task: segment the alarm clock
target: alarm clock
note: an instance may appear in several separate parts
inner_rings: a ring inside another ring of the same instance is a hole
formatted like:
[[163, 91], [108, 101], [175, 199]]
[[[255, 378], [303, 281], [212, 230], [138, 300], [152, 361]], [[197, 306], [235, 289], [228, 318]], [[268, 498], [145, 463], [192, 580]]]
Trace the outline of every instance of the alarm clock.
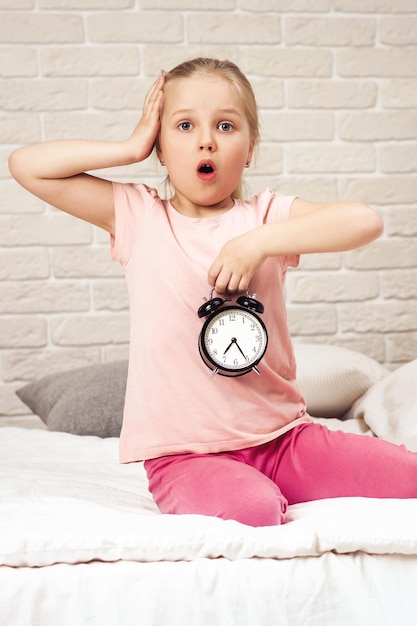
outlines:
[[264, 307], [254, 296], [239, 296], [234, 304], [226, 304], [231, 302], [231, 298], [212, 297], [212, 291], [209, 299], [198, 310], [198, 316], [202, 318], [207, 316], [199, 335], [198, 344], [200, 355], [203, 361], [212, 371], [212, 377], [216, 374], [231, 377], [237, 377], [253, 371], [259, 375], [258, 365], [265, 353], [268, 342], [268, 334], [265, 324], [258, 315], [264, 312]]

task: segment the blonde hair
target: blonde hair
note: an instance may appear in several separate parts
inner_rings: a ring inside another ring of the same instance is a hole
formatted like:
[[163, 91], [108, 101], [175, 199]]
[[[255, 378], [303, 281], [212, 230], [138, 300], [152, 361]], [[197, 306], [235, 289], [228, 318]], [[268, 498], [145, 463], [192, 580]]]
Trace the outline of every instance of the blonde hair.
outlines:
[[[163, 72], [165, 80], [165, 85], [172, 81], [196, 75], [206, 76], [212, 74], [217, 74], [229, 82], [242, 104], [246, 115], [250, 130], [251, 137], [255, 146], [259, 141], [260, 133], [258, 111], [256, 101], [252, 87], [248, 79], [234, 63], [228, 60], [220, 60], [212, 58], [199, 57], [194, 59], [183, 62], [167, 72]], [[238, 186], [232, 194], [232, 198], [241, 198], [243, 193], [243, 181], [241, 180]], [[155, 145], [157, 153], [159, 149], [159, 137]], [[167, 176], [166, 185], [169, 186], [169, 176]]]

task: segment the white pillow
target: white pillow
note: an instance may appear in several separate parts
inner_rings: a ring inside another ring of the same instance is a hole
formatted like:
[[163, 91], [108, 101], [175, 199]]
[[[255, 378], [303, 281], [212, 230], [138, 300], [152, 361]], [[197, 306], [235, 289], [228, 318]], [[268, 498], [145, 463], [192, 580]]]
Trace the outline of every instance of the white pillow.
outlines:
[[345, 348], [327, 345], [295, 343], [294, 348], [297, 365], [297, 381], [307, 405], [307, 410], [310, 415], [318, 417], [341, 417], [351, 408], [352, 404], [374, 384], [387, 375], [389, 371], [372, 358], [361, 353]]
[[417, 359], [400, 367], [372, 386], [362, 397], [357, 400], [349, 413], [349, 417], [362, 418], [377, 436], [394, 443], [406, 445], [409, 450], [417, 452]]

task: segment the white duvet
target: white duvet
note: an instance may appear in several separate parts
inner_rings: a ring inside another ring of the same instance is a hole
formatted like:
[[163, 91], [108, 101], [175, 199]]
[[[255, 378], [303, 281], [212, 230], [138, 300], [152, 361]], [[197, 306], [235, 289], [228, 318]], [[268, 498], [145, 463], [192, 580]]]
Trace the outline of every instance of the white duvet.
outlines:
[[118, 461], [118, 440], [3, 427], [0, 431], [0, 565], [29, 567], [97, 561], [168, 562], [223, 557], [233, 561], [255, 557], [279, 559], [349, 553], [417, 555], [417, 500], [379, 500], [360, 498], [342, 498], [289, 506], [286, 523], [279, 527], [251, 528], [235, 522], [195, 515], [173, 516], [159, 514], [148, 491], [146, 477], [142, 464], [120, 465]]

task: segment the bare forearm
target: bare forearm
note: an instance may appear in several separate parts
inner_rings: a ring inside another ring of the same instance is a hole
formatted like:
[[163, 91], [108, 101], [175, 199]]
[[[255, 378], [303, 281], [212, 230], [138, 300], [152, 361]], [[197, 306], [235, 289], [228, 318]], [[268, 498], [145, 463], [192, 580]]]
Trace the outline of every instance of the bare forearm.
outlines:
[[134, 163], [135, 158], [128, 142], [108, 142], [84, 140], [58, 140], [37, 144], [29, 145], [18, 149], [10, 156], [9, 163], [10, 169], [14, 177], [23, 184], [31, 178], [48, 179], [68, 178], [84, 172]]
[[290, 219], [263, 225], [231, 240], [225, 244], [209, 270], [208, 281], [220, 293], [227, 291], [243, 291], [248, 288], [251, 279], [257, 269], [268, 257], [349, 250], [365, 245], [380, 235], [382, 231], [382, 220], [376, 211], [360, 203], [341, 202], [322, 204], [316, 204], [297, 199], [292, 206]]
[[382, 219], [375, 210], [360, 203], [342, 202], [337, 202], [333, 204], [327, 204], [313, 211], [295, 216], [288, 220], [266, 225], [259, 229], [260, 244], [265, 256], [270, 256], [313, 253], [343, 251], [360, 247], [372, 241], [381, 235], [383, 228]]

